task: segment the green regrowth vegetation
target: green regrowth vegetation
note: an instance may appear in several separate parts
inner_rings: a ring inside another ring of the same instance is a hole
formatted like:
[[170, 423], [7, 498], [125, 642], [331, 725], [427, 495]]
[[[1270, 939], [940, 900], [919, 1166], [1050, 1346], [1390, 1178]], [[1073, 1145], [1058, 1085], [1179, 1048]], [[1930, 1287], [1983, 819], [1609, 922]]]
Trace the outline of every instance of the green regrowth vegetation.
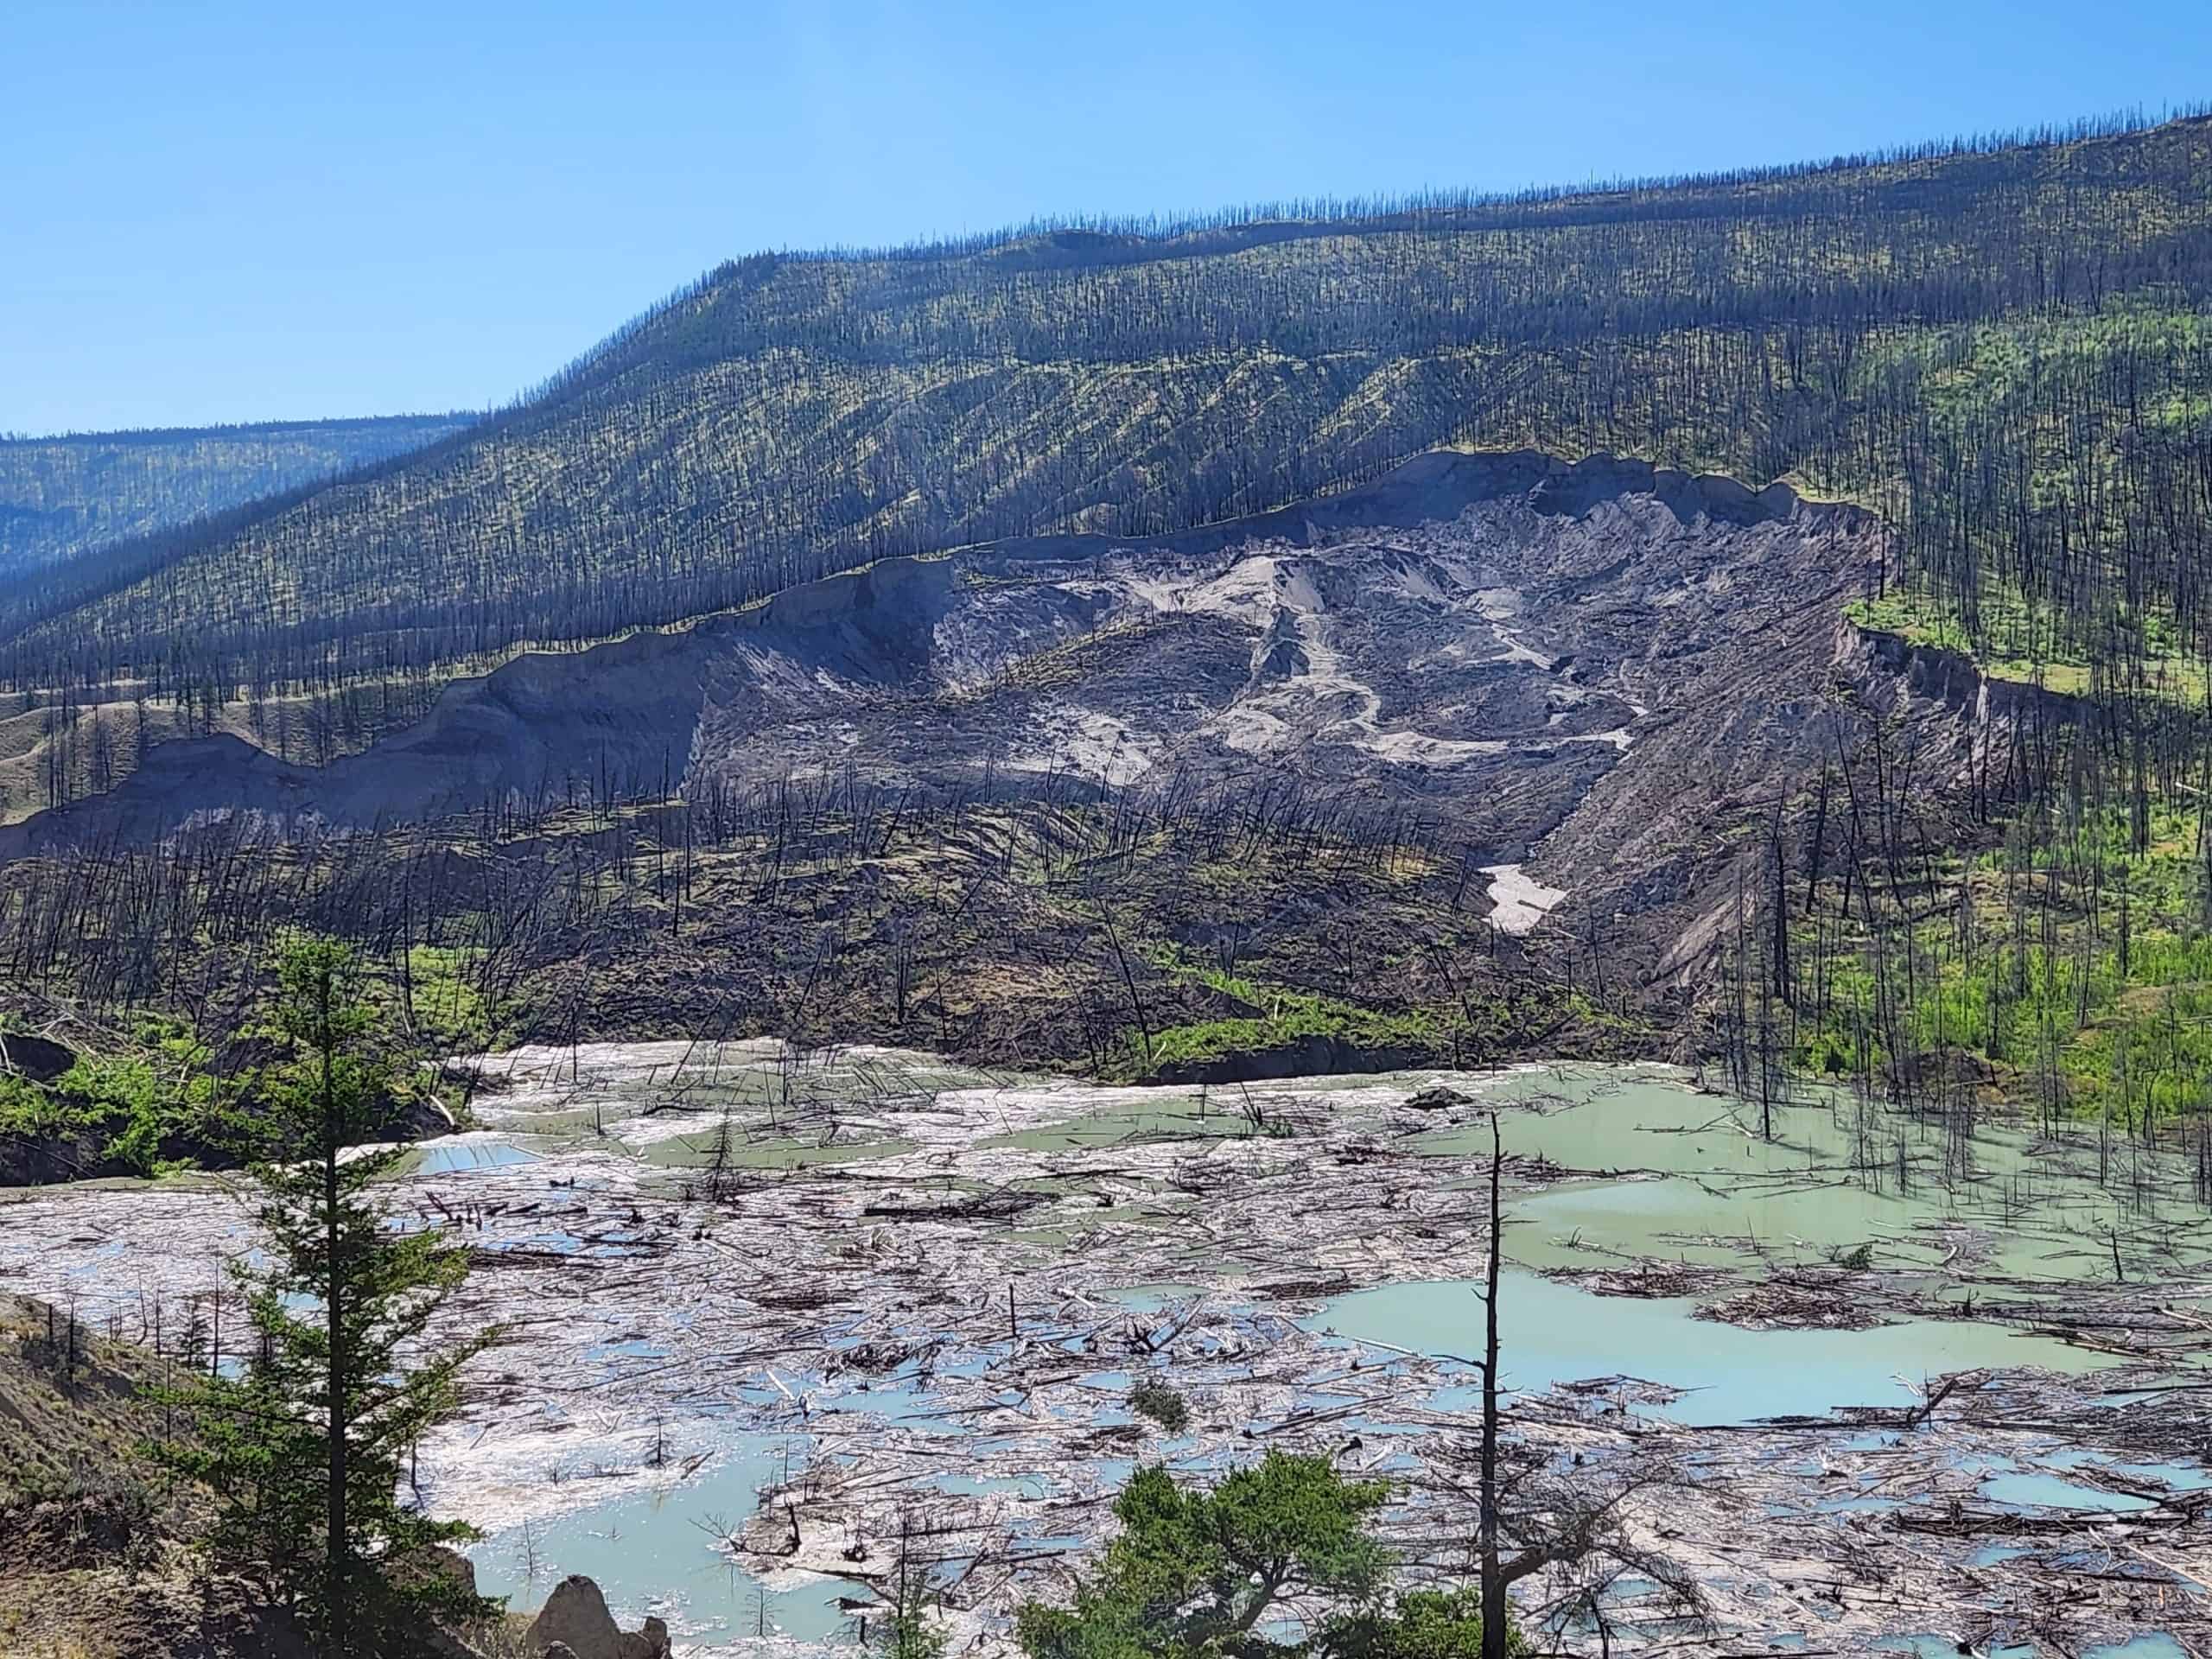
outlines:
[[868, 1622], [867, 1650], [884, 1659], [943, 1659], [949, 1640], [942, 1628], [931, 1618], [937, 1599], [927, 1570], [916, 1561], [903, 1538], [893, 1580], [886, 1593], [887, 1610]]
[[185, 1427], [153, 1449], [164, 1465], [213, 1490], [219, 1510], [209, 1547], [298, 1610], [332, 1659], [381, 1659], [418, 1651], [423, 1617], [479, 1618], [494, 1610], [449, 1575], [420, 1566], [429, 1547], [475, 1535], [464, 1523], [436, 1521], [399, 1497], [415, 1445], [459, 1406], [459, 1370], [495, 1333], [444, 1345], [428, 1335], [433, 1315], [466, 1276], [467, 1254], [435, 1230], [401, 1231], [376, 1196], [404, 1154], [389, 1148], [348, 1155], [345, 1149], [378, 1137], [394, 1099], [395, 1034], [363, 994], [359, 964], [342, 944], [302, 936], [283, 946], [270, 1031], [284, 1057], [261, 1078], [267, 1160], [252, 1166], [269, 1265], [235, 1267], [255, 1338], [242, 1370], [162, 1391]]
[[2212, 1073], [2212, 878], [2195, 805], [2169, 802], [2152, 806], [2141, 848], [2129, 813], [2113, 806], [2082, 813], [2064, 825], [2016, 819], [2000, 845], [1976, 854], [1931, 849], [1876, 934], [1841, 911], [1838, 882], [1827, 880], [1791, 918], [1794, 1005], [1783, 1009], [1791, 1063], [1813, 1075], [1841, 1076], [1862, 1069], [1899, 1083], [1945, 1054], [1966, 1053], [1991, 1087], [2047, 1114], [2099, 1119], [2148, 1132], [2206, 1114], [2203, 1079]]
[[[1328, 1651], [1351, 1659], [1480, 1659], [1482, 1629], [1480, 1594], [1472, 1586], [1444, 1590], [1417, 1590], [1402, 1595], [1389, 1611], [1370, 1609], [1346, 1618], [1334, 1632]], [[1516, 1627], [1508, 1625], [1506, 1659], [1521, 1659], [1533, 1651]]]
[[[1916, 647], [1946, 651], [1967, 657], [1986, 676], [2074, 697], [2090, 697], [2118, 689], [2188, 709], [2202, 706], [2212, 693], [2212, 658], [2183, 644], [2182, 630], [2169, 614], [2115, 613], [2106, 619], [2113, 637], [2131, 645], [2133, 655], [2084, 644], [2054, 606], [2028, 597], [1995, 576], [1987, 576], [1974, 602], [1975, 617], [1970, 625], [1959, 607], [1923, 582], [1846, 602], [1845, 615], [1863, 628], [1896, 635]], [[2135, 677], [2117, 689], [2109, 682], [2110, 672], [2121, 667]]]
[[[1531, 1031], [1572, 1022], [1630, 1052], [1652, 1039], [1649, 1029], [1631, 1014], [1605, 1007], [1573, 988], [1497, 976], [1482, 982], [1414, 971], [1421, 952], [1405, 950], [1393, 963], [1408, 987], [1418, 985], [1426, 995], [1363, 1001], [1219, 968], [1170, 943], [1147, 951], [1147, 962], [1169, 985], [1200, 988], [1231, 1003], [1237, 1012], [1147, 1027], [1130, 1022], [1119, 1031], [1101, 1069], [1109, 1077], [1139, 1080], [1179, 1067], [1193, 1067], [1282, 1050], [1314, 1039], [1338, 1045], [1354, 1056], [1400, 1058], [1404, 1064], [1480, 1065], [1525, 1044]], [[1445, 917], [1435, 917], [1438, 945], [1457, 932]], [[1468, 948], [1456, 937], [1448, 941], [1454, 950]]]
[[1948, 651], [1972, 658], [1979, 670], [1992, 678], [2040, 686], [2055, 692], [2082, 696], [2091, 689], [2091, 664], [2087, 656], [2076, 648], [2056, 645], [2038, 655], [2030, 642], [2037, 638], [2051, 639], [2056, 631], [2049, 623], [2010, 622], [2027, 608], [2017, 595], [1985, 592], [1980, 601], [1984, 630], [1978, 637], [1952, 605], [1931, 592], [1898, 586], [1877, 597], [1862, 597], [1846, 603], [1845, 615], [1864, 629], [1893, 634], [1916, 647]]
[[[1181, 1486], [1162, 1465], [1140, 1468], [1115, 1503], [1120, 1529], [1096, 1570], [1079, 1581], [1071, 1607], [1028, 1603], [1017, 1614], [1016, 1636], [1029, 1659], [1463, 1659], [1481, 1652], [1480, 1605], [1471, 1592], [1427, 1590], [1391, 1597], [1392, 1555], [1372, 1532], [1373, 1519], [1389, 1497], [1386, 1483], [1347, 1479], [1325, 1457], [1269, 1451], [1259, 1464], [1232, 1472], [1210, 1491]], [[1300, 1636], [1288, 1633], [1280, 1622], [1290, 1600], [1322, 1616]]]
[[141, 1175], [162, 1175], [193, 1165], [192, 1148], [238, 1142], [248, 1133], [236, 1085], [210, 1071], [211, 1051], [188, 1024], [179, 1020], [149, 1019], [141, 1021], [117, 1052], [82, 1056], [60, 1077], [45, 1087], [18, 1077], [0, 1077], [0, 1135], [86, 1145], [99, 1162], [118, 1161]]
[[485, 954], [480, 947], [467, 945], [436, 946], [422, 944], [405, 951], [391, 992], [423, 1046], [441, 1052], [478, 1052], [492, 1051], [512, 1034], [517, 1011], [509, 1001], [498, 998], [485, 990], [481, 973]]
[[1124, 1029], [1106, 1071], [1110, 1077], [1140, 1077], [1172, 1066], [1217, 1060], [1285, 1047], [1308, 1038], [1325, 1039], [1363, 1051], [1407, 1049], [1428, 1056], [1449, 1051], [1451, 1014], [1428, 1007], [1394, 1010], [1367, 1007], [1294, 987], [1259, 985], [1224, 975], [1201, 975], [1198, 980], [1264, 1012], [1179, 1023], [1149, 1033], [1134, 1027]]
[[1187, 1400], [1179, 1392], [1154, 1377], [1140, 1379], [1132, 1389], [1129, 1398], [1132, 1411], [1154, 1421], [1172, 1436], [1185, 1432], [1191, 1421]]

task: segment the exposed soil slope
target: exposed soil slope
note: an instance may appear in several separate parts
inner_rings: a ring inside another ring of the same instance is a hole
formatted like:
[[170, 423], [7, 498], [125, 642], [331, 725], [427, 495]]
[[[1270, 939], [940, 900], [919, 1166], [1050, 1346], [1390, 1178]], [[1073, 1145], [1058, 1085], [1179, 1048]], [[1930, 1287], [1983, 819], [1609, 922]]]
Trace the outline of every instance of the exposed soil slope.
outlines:
[[[1060, 537], [998, 543], [803, 584], [753, 609], [569, 655], [533, 654], [448, 692], [429, 717], [392, 740], [320, 771], [286, 764], [232, 737], [163, 745], [112, 795], [17, 825], [0, 844], [10, 854], [115, 835], [150, 838], [219, 812], [356, 826], [461, 810], [496, 796], [703, 789], [849, 766], [918, 787], [1017, 794], [1046, 777], [1092, 791], [1282, 781], [1397, 796], [1413, 810], [1446, 814], [1484, 862], [1512, 863], [1557, 831], [1549, 880], [1572, 890], [1623, 859], [1649, 863], [1712, 800], [1764, 784], [1801, 757], [1810, 683], [1831, 653], [1835, 609], [1880, 557], [1881, 531], [1866, 513], [1608, 459], [1569, 465], [1524, 454], [1425, 455], [1369, 487], [1288, 511], [1166, 539]], [[1670, 810], [1643, 810], [1651, 785]]]
[[[1435, 453], [1362, 490], [1174, 538], [1065, 537], [988, 544], [799, 585], [757, 607], [573, 654], [534, 654], [444, 693], [428, 717], [361, 753], [314, 771], [232, 739], [165, 745], [118, 791], [0, 830], [24, 938], [54, 942], [17, 970], [91, 995], [225, 996], [268, 927], [338, 916], [411, 984], [408, 940], [461, 947], [474, 1019], [526, 1007], [560, 1036], [768, 1033], [928, 1046], [986, 1061], [1077, 1065], [1125, 1075], [1270, 1075], [1268, 1069], [1573, 1052], [1636, 1052], [1698, 1039], [1692, 1013], [1778, 829], [1789, 836], [1819, 775], [1880, 728], [1913, 753], [1915, 790], [1938, 804], [1961, 779], [1986, 785], [2053, 699], [1851, 623], [1844, 602], [1878, 582], [1891, 536], [1866, 512], [1621, 461]], [[225, 906], [228, 943], [180, 928], [205, 905]], [[188, 834], [194, 858], [110, 859], [100, 849], [175, 849]], [[291, 849], [259, 864], [239, 844], [290, 832]]]

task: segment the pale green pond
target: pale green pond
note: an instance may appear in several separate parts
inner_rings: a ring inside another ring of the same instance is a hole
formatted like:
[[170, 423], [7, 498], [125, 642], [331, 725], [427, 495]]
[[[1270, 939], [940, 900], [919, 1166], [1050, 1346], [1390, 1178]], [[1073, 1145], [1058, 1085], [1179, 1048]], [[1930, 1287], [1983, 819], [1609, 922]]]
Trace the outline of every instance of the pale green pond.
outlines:
[[1256, 1133], [1252, 1122], [1231, 1110], [1218, 1098], [1203, 1104], [1192, 1096], [1169, 1100], [1157, 1105], [1115, 1106], [1062, 1122], [1003, 1134], [978, 1142], [980, 1147], [1014, 1149], [1044, 1153], [1089, 1151], [1121, 1145], [1139, 1145], [1158, 1141], [1192, 1138], [1239, 1138]]
[[[1658, 1260], [1729, 1268], [1751, 1283], [1769, 1269], [1866, 1252], [1880, 1285], [1919, 1298], [2033, 1300], [2040, 1287], [2111, 1276], [2115, 1241], [2131, 1282], [2166, 1276], [2170, 1303], [2202, 1298], [2212, 1230], [2180, 1164], [2075, 1130], [2060, 1148], [1985, 1128], [1961, 1151], [1938, 1128], [1861, 1112], [1850, 1100], [1778, 1109], [1769, 1141], [1751, 1109], [1694, 1090], [1668, 1068], [1544, 1067], [1478, 1075], [1423, 1072], [1283, 1081], [1237, 1090], [1092, 1086], [1060, 1078], [998, 1076], [883, 1050], [791, 1058], [768, 1044], [648, 1044], [546, 1051], [488, 1062], [474, 1133], [423, 1147], [403, 1169], [448, 1208], [486, 1199], [477, 1243], [526, 1248], [516, 1272], [472, 1281], [532, 1300], [531, 1335], [567, 1370], [549, 1403], [526, 1373], [518, 1396], [558, 1416], [557, 1447], [635, 1429], [639, 1412], [666, 1407], [711, 1459], [695, 1478], [542, 1477], [531, 1414], [511, 1425], [514, 1453], [454, 1450], [451, 1502], [500, 1528], [472, 1550], [485, 1588], [531, 1607], [567, 1572], [594, 1576], [626, 1623], [658, 1611], [692, 1644], [737, 1644], [761, 1628], [842, 1646], [853, 1639], [837, 1597], [867, 1592], [826, 1580], [766, 1594], [717, 1547], [715, 1522], [735, 1528], [754, 1511], [760, 1484], [817, 1438], [848, 1458], [880, 1455], [879, 1417], [944, 1459], [939, 1491], [964, 1491], [978, 1417], [1020, 1402], [946, 1408], [947, 1378], [987, 1371], [996, 1329], [865, 1385], [823, 1362], [829, 1346], [864, 1338], [926, 1342], [931, 1307], [995, 1300], [1003, 1282], [1049, 1264], [1069, 1343], [1201, 1295], [1218, 1335], [1264, 1352], [1299, 1314], [1312, 1332], [1466, 1361], [1479, 1351], [1483, 1310], [1465, 1280], [1422, 1280], [1419, 1224], [1459, 1241], [1459, 1274], [1484, 1204], [1492, 1107], [1510, 1154], [1503, 1318], [1506, 1383], [1522, 1391], [1625, 1375], [1684, 1391], [1671, 1405], [1631, 1407], [1700, 1424], [1910, 1403], [1925, 1378], [1954, 1370], [2031, 1366], [2080, 1376], [2112, 1362], [2097, 1354], [1991, 1324], [1926, 1317], [1861, 1331], [1754, 1331], [1696, 1319], [1690, 1299], [1607, 1297], [1543, 1274]], [[204, 1288], [237, 1244], [245, 1212], [204, 1184], [151, 1183], [22, 1196], [0, 1211], [35, 1243], [0, 1259], [38, 1294], [137, 1286], [196, 1250], [169, 1291]], [[836, 1292], [761, 1348], [736, 1295], [716, 1295], [713, 1274], [734, 1262], [741, 1282], [765, 1255], [836, 1252], [863, 1233], [895, 1263], [948, 1251], [963, 1267], [955, 1297], [896, 1313]], [[2101, 1490], [2099, 1478], [2202, 1485], [2201, 1471], [2021, 1456], [1971, 1471], [1986, 1501], [2125, 1514], [2139, 1502]], [[747, 1239], [747, 1191], [724, 1207], [728, 1242], [667, 1223], [728, 1122], [733, 1163], [783, 1230]], [[592, 1254], [605, 1290], [537, 1292], [529, 1255]], [[1136, 1448], [1103, 1441], [1042, 1475], [1117, 1484]], [[1294, 1284], [1383, 1283], [1327, 1300], [1271, 1301], [1259, 1290], [1278, 1254]], [[1190, 1224], [1216, 1192], [1248, 1204], [1256, 1244]], [[1035, 1205], [974, 1221], [907, 1219], [1001, 1192]], [[1130, 1361], [1069, 1348], [1084, 1386], [1125, 1390]], [[812, 1402], [788, 1438], [766, 1376], [766, 1364]], [[1035, 1477], [1007, 1489], [995, 1467], [981, 1491], [1044, 1504]], [[1311, 1211], [1284, 1216], [1260, 1183], [1278, 1179]], [[1094, 1427], [1127, 1421], [1119, 1397], [1088, 1402]], [[1357, 1199], [1358, 1227], [1327, 1231], [1333, 1199]], [[1402, 1403], [1452, 1409], [1473, 1403], [1471, 1387]], [[1465, 1097], [1422, 1110], [1408, 1100], [1441, 1084]], [[2171, 1651], [2146, 1640], [2112, 1652], [2146, 1659]], [[1065, 1523], [1027, 1527], [1033, 1544], [1059, 1537]], [[1295, 1382], [1294, 1408], [1320, 1403], [1314, 1384]], [[696, 1386], [651, 1395], [696, 1365]], [[711, 1305], [714, 1343], [690, 1333]], [[531, 1357], [518, 1344], [504, 1363], [525, 1374]]]
[[[1503, 1381], [1513, 1391], [1540, 1391], [1567, 1382], [1623, 1374], [1686, 1392], [1666, 1413], [1693, 1423], [1732, 1423], [1772, 1416], [1822, 1414], [1837, 1406], [1909, 1406], [1924, 1379], [1945, 1372], [1986, 1367], [2033, 1365], [2077, 1376], [2111, 1363], [2107, 1359], [2052, 1339], [2013, 1335], [1999, 1326], [1965, 1321], [1909, 1321], [1864, 1330], [1756, 1331], [1694, 1319], [1692, 1298], [1601, 1297], [1523, 1270], [1507, 1271], [1499, 1300]], [[1476, 1285], [1459, 1281], [1390, 1284], [1338, 1297], [1306, 1322], [1313, 1329], [1421, 1353], [1477, 1360], [1484, 1341], [1484, 1312]]]
[[[2109, 1228], [2134, 1236], [2123, 1252], [2178, 1266], [2212, 1260], [2212, 1217], [2194, 1205], [2136, 1196], [2126, 1178], [2137, 1167], [2186, 1192], [2174, 1157], [2137, 1153], [2124, 1141], [2109, 1148], [2109, 1185], [2101, 1186], [2093, 1133], [2081, 1127], [2065, 1148], [2050, 1150], [2016, 1130], [1981, 1128], [1969, 1143], [1971, 1173], [1947, 1184], [1942, 1130], [1885, 1116], [1862, 1137], [1853, 1102], [1777, 1107], [1771, 1141], [1762, 1137], [1756, 1108], [1691, 1090], [1663, 1077], [1585, 1071], [1519, 1073], [1481, 1098], [1530, 1103], [1538, 1109], [1500, 1115], [1508, 1154], [1582, 1172], [1624, 1172], [1620, 1179], [1572, 1180], [1514, 1199], [1513, 1257], [1529, 1267], [1602, 1267], [1607, 1254], [1741, 1266], [1749, 1242], [1775, 1262], [1825, 1259], [1831, 1251], [1870, 1243], [1878, 1268], [1969, 1267], [1979, 1272], [2044, 1280], [2110, 1275]], [[1441, 1155], [1487, 1154], [1488, 1120], [1417, 1136], [1408, 1144]]]
[[734, 1141], [725, 1153], [718, 1154], [716, 1130], [709, 1128], [696, 1133], [655, 1141], [644, 1147], [639, 1154], [648, 1163], [672, 1168], [706, 1168], [721, 1160], [731, 1169], [784, 1170], [874, 1161], [915, 1149], [912, 1142], [896, 1139], [821, 1142], [809, 1142], [784, 1138]]
[[652, 1492], [635, 1492], [502, 1531], [467, 1548], [483, 1594], [508, 1597], [511, 1611], [533, 1612], [564, 1575], [579, 1573], [594, 1579], [624, 1622], [633, 1627], [648, 1614], [664, 1618], [677, 1642], [702, 1646], [731, 1645], [764, 1633], [824, 1643], [846, 1634], [852, 1618], [837, 1603], [854, 1588], [820, 1580], [797, 1589], [769, 1591], [717, 1546], [717, 1540], [754, 1512], [760, 1486], [781, 1476], [791, 1442], [781, 1437], [747, 1436], [734, 1440], [708, 1473]]

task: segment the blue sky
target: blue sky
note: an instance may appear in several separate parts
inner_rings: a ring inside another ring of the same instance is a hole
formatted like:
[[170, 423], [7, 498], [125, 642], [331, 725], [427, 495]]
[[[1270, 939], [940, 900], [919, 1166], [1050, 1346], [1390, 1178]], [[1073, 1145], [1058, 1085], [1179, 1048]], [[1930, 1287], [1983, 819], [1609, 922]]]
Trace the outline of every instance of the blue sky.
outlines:
[[482, 406], [538, 379], [645, 304], [722, 258], [764, 248], [896, 241], [1060, 212], [1174, 210], [1286, 195], [1352, 194], [1436, 184], [1497, 188], [1826, 156], [1865, 146], [2212, 97], [2212, 37], [2197, 0], [2048, 3], [2042, 0], [1646, 0], [1643, 4], [1157, 0], [1062, 7], [1048, 0], [580, 4], [567, 0], [245, 3], [238, 0], [0, 0], [0, 430], [50, 430]]

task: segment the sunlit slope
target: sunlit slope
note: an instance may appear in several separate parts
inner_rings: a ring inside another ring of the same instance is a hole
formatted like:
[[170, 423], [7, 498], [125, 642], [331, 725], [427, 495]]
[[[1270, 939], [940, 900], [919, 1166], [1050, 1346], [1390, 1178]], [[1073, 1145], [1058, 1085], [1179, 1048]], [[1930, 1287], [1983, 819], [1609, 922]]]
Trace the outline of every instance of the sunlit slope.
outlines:
[[[1942, 447], [1957, 416], [1929, 391], [1994, 321], [2031, 337], [2057, 318], [2200, 308], [2212, 271], [2212, 125], [2202, 119], [2140, 130], [1674, 185], [1511, 201], [1444, 202], [1326, 219], [1287, 215], [1149, 232], [1058, 232], [874, 257], [762, 257], [725, 266], [631, 326], [519, 407], [471, 434], [226, 530], [157, 537], [0, 592], [0, 679], [42, 688], [144, 676], [171, 696], [430, 671], [524, 641], [588, 639], [740, 602], [796, 579], [886, 554], [1068, 528], [1146, 533], [1259, 510], [1354, 481], [1435, 444], [1533, 445], [1569, 454], [1605, 448], [1759, 480], [1795, 471], [1819, 486], [1874, 496], [1953, 460]], [[2184, 412], [2202, 356], [2166, 364]]]
[[55, 563], [105, 543], [155, 531], [421, 448], [461, 428], [470, 416], [402, 416], [366, 419], [105, 433], [0, 440], [0, 575]]

